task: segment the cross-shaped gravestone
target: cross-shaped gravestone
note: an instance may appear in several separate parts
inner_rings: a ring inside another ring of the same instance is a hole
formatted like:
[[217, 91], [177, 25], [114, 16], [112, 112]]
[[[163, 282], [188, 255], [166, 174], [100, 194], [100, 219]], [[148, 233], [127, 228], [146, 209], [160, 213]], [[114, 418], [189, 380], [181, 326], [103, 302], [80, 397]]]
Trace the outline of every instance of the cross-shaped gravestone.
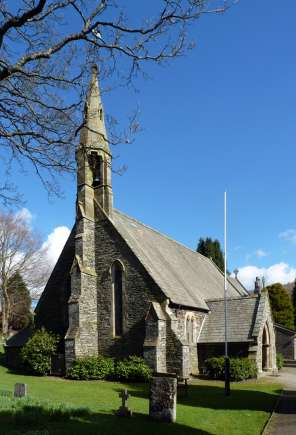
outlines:
[[128, 409], [127, 405], [127, 401], [129, 397], [128, 391], [126, 389], [119, 393], [119, 397], [121, 398], [122, 402], [122, 404], [118, 410], [117, 413], [118, 416], [129, 417], [133, 416], [132, 415], [132, 411]]
[[18, 398], [22, 397], [26, 397], [27, 395], [27, 384], [17, 383], [16, 382], [14, 389], [14, 397], [18, 397]]

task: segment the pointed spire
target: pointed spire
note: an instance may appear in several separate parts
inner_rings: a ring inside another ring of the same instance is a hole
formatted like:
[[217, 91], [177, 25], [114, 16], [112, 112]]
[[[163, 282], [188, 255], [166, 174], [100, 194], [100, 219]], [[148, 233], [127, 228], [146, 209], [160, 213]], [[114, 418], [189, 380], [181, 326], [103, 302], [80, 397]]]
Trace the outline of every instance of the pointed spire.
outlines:
[[104, 119], [104, 112], [101, 99], [98, 81], [98, 72], [97, 65], [92, 65], [92, 71], [91, 78], [84, 109], [84, 126], [81, 131], [80, 141], [81, 145], [94, 149], [102, 149], [107, 152], [110, 153]]

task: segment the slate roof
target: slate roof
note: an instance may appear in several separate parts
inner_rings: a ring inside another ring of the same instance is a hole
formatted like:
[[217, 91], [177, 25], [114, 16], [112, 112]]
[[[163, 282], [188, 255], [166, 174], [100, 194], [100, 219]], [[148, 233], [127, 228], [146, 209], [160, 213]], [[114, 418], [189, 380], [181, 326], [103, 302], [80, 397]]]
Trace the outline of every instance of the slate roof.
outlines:
[[[113, 210], [112, 221], [117, 230], [143, 265], [152, 278], [171, 302], [180, 305], [208, 310], [208, 306], [205, 300], [207, 299], [222, 298], [224, 289], [224, 277], [221, 272], [211, 260], [154, 230], [117, 210]], [[247, 293], [243, 288], [243, 293], [229, 282], [229, 295], [233, 297], [243, 295], [247, 295]]]
[[232, 277], [228, 277], [228, 281], [242, 294], [249, 294], [249, 292], [247, 290], [238, 279]]
[[28, 340], [31, 336], [33, 332], [31, 328], [27, 327], [29, 328], [25, 328], [19, 331], [8, 339], [5, 344], [5, 347], [22, 347]]
[[147, 313], [146, 318], [147, 319], [153, 309], [153, 311], [158, 320], [162, 320], [166, 321], [167, 318], [165, 314], [162, 309], [161, 305], [159, 303], [152, 301]]
[[287, 335], [291, 335], [291, 336], [295, 335], [296, 337], [296, 331], [292, 329], [291, 329], [279, 324], [274, 324], [276, 330], [280, 330], [282, 333], [286, 333]]
[[[257, 326], [261, 324], [267, 296], [263, 295], [258, 296], [254, 296], [235, 298], [231, 298], [227, 300], [228, 337], [228, 342], [246, 342], [253, 341], [254, 337], [258, 336], [259, 332], [259, 328]], [[224, 302], [223, 298], [218, 300], [208, 300], [207, 303], [211, 311], [206, 318], [199, 338], [199, 343], [219, 343], [224, 342], [225, 338], [224, 333]]]

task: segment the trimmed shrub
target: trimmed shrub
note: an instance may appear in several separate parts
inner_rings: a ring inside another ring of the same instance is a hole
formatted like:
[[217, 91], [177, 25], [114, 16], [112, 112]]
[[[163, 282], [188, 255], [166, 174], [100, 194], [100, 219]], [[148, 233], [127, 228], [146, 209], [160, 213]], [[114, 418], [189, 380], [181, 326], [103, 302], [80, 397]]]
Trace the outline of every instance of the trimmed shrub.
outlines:
[[31, 373], [38, 375], [43, 376], [50, 374], [51, 366], [51, 358], [56, 352], [59, 339], [57, 336], [49, 332], [42, 328], [41, 330], [37, 330], [24, 346], [21, 352], [21, 359], [24, 364], [24, 368]]
[[277, 353], [276, 355], [276, 359], [277, 365], [278, 370], [282, 369], [282, 368], [284, 364], [284, 358], [282, 354], [281, 353]]
[[136, 356], [131, 356], [123, 360], [115, 361], [111, 358], [91, 356], [92, 357], [84, 357], [76, 360], [68, 371], [67, 376], [68, 378], [78, 380], [88, 380], [111, 379], [121, 381], [147, 381], [151, 376], [151, 370], [146, 364], [143, 358]]
[[147, 365], [145, 361], [142, 357], [134, 356], [129, 356], [128, 358], [117, 362], [115, 368], [115, 376], [116, 380], [123, 381], [146, 381], [150, 379], [152, 372], [150, 368]]
[[[240, 381], [245, 380], [251, 378], [255, 378], [257, 374], [257, 370], [256, 366], [255, 361], [251, 360], [247, 358], [230, 358], [230, 381]], [[224, 357], [213, 357], [205, 360], [206, 366], [206, 373], [209, 378], [223, 380], [225, 376], [225, 361]]]
[[80, 380], [92, 380], [105, 379], [113, 377], [114, 373], [114, 362], [112, 358], [107, 358], [92, 356], [77, 359], [73, 364], [70, 370], [68, 370], [67, 377], [71, 379]]

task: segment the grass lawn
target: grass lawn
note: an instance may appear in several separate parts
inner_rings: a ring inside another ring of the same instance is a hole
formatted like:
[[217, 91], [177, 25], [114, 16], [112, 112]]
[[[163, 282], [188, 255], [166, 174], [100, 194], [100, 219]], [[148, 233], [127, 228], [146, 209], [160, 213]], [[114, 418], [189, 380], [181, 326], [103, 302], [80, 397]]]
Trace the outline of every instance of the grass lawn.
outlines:
[[[17, 375], [0, 366], [0, 390], [12, 390], [15, 383], [20, 382], [28, 384], [29, 399], [16, 399], [0, 396], [0, 435], [7, 435], [83, 435], [118, 435], [152, 435], [156, 433], [160, 435], [168, 434], [173, 435], [259, 435], [264, 427], [280, 391], [279, 385], [262, 381], [233, 385], [231, 397], [225, 397], [222, 382], [196, 381], [189, 386], [189, 392], [187, 397], [180, 393], [178, 398], [177, 419], [176, 424], [156, 423], [148, 419], [148, 389], [146, 385], [133, 384], [125, 385], [113, 382], [95, 381], [73, 381], [50, 377], [41, 378]], [[119, 407], [120, 401], [118, 394], [126, 386], [130, 393], [129, 406], [134, 412], [133, 418], [128, 419], [115, 416], [113, 411]]]

